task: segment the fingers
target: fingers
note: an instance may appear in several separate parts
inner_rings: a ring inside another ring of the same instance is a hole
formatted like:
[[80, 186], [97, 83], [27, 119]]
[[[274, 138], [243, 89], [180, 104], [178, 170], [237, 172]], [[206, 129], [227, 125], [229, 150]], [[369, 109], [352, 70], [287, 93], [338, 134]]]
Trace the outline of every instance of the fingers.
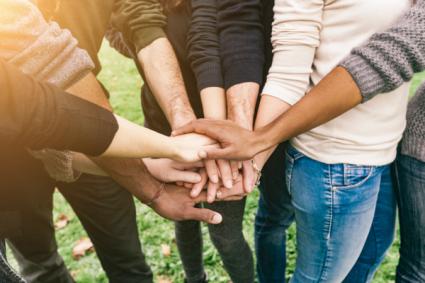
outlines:
[[189, 133], [196, 133], [200, 134], [205, 135], [215, 140], [220, 141], [221, 141], [222, 133], [222, 121], [217, 120], [199, 119], [198, 120], [190, 122], [190, 123], [178, 129], [173, 131], [171, 135], [176, 136]]
[[181, 135], [195, 132], [194, 125], [192, 122], [189, 123], [183, 126], [178, 129], [172, 131], [171, 136], [177, 136]]
[[233, 181], [234, 180], [236, 180], [239, 174], [239, 165], [238, 163], [240, 162], [235, 161], [231, 161], [230, 163], [232, 174]]
[[206, 173], [205, 169], [201, 169], [199, 172], [199, 173], [201, 177], [201, 181], [198, 183], [194, 184], [194, 185], [190, 194], [192, 198], [195, 198], [199, 196], [199, 195], [202, 191], [207, 183], [208, 179], [207, 173]]
[[253, 167], [251, 161], [243, 161], [243, 186], [246, 193], [251, 193], [254, 188], [256, 175]]
[[199, 119], [195, 121], [193, 121], [180, 128], [175, 130], [172, 132], [172, 136], [177, 136], [185, 134], [193, 133], [204, 134], [211, 137], [211, 136], [207, 134], [208, 130], [208, 120], [204, 119]]
[[184, 171], [174, 170], [171, 172], [166, 173], [169, 174], [170, 182], [174, 182], [178, 181], [184, 183], [190, 183], [195, 184], [201, 181], [201, 177], [199, 173], [194, 172], [190, 171]]
[[217, 163], [222, 181], [224, 185], [227, 189], [231, 189], [233, 186], [233, 180], [231, 167], [229, 162], [225, 160], [217, 160]]
[[238, 157], [235, 155], [235, 151], [232, 148], [228, 147], [224, 147], [226, 148], [206, 148], [199, 152], [199, 157], [205, 159], [205, 158], [212, 159], [222, 159], [226, 160], [239, 159], [234, 157]]
[[207, 193], [207, 202], [209, 203], [213, 203], [215, 199], [216, 198], [217, 192], [220, 186], [220, 184], [216, 183], [209, 182], [208, 184]]
[[174, 168], [182, 170], [189, 170], [197, 168], [202, 168], [204, 166], [202, 161], [192, 162], [187, 163], [177, 162], [173, 161], [175, 162], [173, 164]]
[[194, 185], [193, 183], [184, 183], [184, 187], [188, 189], [192, 189]]
[[205, 160], [204, 162], [206, 171], [210, 182], [214, 183], [218, 183], [219, 181], [219, 171], [216, 163], [215, 160]]
[[219, 200], [227, 199], [230, 197], [238, 197], [246, 195], [246, 193], [243, 187], [242, 180], [239, 180], [238, 183], [235, 184], [231, 190], [224, 188], [219, 188], [216, 195]]
[[195, 220], [204, 222], [210, 224], [220, 224], [222, 221], [222, 216], [218, 213], [211, 210], [202, 208], [190, 207], [191, 208], [187, 208], [186, 214], [185, 216], [187, 220]]

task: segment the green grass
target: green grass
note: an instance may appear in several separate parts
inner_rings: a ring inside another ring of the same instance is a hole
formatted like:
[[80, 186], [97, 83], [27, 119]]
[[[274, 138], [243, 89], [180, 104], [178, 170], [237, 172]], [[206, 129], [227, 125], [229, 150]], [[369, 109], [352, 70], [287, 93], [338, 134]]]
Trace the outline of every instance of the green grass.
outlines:
[[[141, 204], [137, 202], [137, 218], [140, 236], [144, 251], [149, 262], [152, 267], [156, 277], [163, 276], [168, 278], [175, 283], [183, 282], [183, 271], [178, 255], [174, 237], [173, 224], [161, 218]], [[124, 58], [105, 45], [102, 49], [100, 55], [103, 66], [103, 70], [99, 78], [110, 92], [112, 103], [117, 113], [137, 123], [143, 123], [139, 94], [142, 82], [132, 61]], [[71, 220], [67, 227], [57, 232], [57, 239], [59, 247], [59, 251], [78, 283], [108, 282], [94, 252], [76, 261], [72, 258], [71, 254], [73, 246], [77, 240], [86, 235], [78, 219], [60, 194], [55, 194], [55, 220], [59, 214], [63, 213], [69, 216]], [[204, 252], [204, 260], [207, 271], [210, 277], [210, 282], [217, 283], [226, 283], [230, 281], [223, 268], [218, 254], [209, 240], [207, 229], [204, 224], [203, 231], [205, 241]], [[381, 283], [394, 282], [394, 274], [398, 259], [399, 242], [397, 238], [385, 261], [376, 275], [374, 282]], [[253, 222], [257, 205], [258, 193], [253, 193], [249, 198], [247, 204], [244, 227], [244, 234], [253, 248]], [[288, 277], [293, 272], [295, 260], [295, 230], [293, 226], [289, 229], [288, 240]], [[171, 256], [165, 258], [160, 250], [163, 243], [171, 246]], [[416, 77], [412, 86], [412, 91], [417, 88], [420, 81], [425, 78], [425, 72]]]

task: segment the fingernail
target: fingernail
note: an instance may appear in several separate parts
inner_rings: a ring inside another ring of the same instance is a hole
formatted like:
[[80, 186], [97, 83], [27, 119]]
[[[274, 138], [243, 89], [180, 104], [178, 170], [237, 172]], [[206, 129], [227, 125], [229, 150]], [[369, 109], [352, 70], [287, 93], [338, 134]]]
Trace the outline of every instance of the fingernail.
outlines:
[[226, 180], [224, 185], [226, 185], [224, 186], [228, 189], [231, 189], [233, 186], [233, 182], [230, 180]]
[[199, 183], [201, 180], [202, 179], [201, 176], [197, 175], [199, 176], [196, 176], [193, 183]]
[[219, 190], [217, 193], [217, 198], [221, 198], [222, 194], [221, 190], [220, 192]]
[[211, 175], [210, 181], [214, 183], [218, 183], [219, 181], [219, 179], [217, 175], [213, 175], [212, 177]]
[[233, 180], [236, 180], [238, 176], [238, 174], [239, 173], [235, 172], [233, 174]]
[[200, 151], [198, 154], [201, 159], [203, 159], [207, 158], [207, 153], [204, 151]]
[[212, 223], [217, 224], [221, 223], [222, 221], [222, 216], [219, 214], [215, 214], [212, 219]]

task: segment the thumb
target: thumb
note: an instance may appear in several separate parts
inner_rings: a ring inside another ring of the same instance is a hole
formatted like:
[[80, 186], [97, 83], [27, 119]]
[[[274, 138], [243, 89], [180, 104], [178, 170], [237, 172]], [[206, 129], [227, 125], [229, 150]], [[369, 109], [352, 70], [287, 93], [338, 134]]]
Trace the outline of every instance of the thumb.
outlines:
[[185, 134], [192, 133], [195, 131], [195, 128], [192, 122], [189, 123], [179, 128], [172, 131], [171, 136], [177, 136]]
[[187, 209], [187, 214], [185, 217], [189, 220], [195, 220], [204, 222], [210, 224], [219, 224], [222, 222], [222, 218], [221, 214], [218, 213], [208, 209], [202, 208], [191, 207]]

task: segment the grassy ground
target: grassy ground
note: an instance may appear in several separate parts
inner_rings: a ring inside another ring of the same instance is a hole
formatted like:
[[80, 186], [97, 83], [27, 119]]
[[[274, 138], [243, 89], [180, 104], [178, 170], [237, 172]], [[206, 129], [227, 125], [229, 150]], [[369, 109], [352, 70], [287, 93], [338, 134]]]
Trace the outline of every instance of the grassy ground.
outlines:
[[[148, 260], [154, 271], [158, 283], [160, 278], [170, 280], [162, 282], [170, 282], [179, 283], [183, 281], [182, 267], [178, 256], [174, 238], [173, 224], [157, 216], [143, 205], [137, 204], [139, 231], [142, 244]], [[101, 52], [102, 63], [104, 68], [99, 78], [111, 92], [111, 100], [116, 111], [121, 115], [141, 124], [143, 120], [140, 107], [139, 92], [142, 83], [135, 68], [131, 61], [123, 58], [105, 45]], [[71, 255], [75, 242], [86, 235], [77, 218], [60, 194], [55, 195], [55, 219], [61, 214], [66, 214], [70, 219], [70, 223], [63, 229], [57, 231], [57, 240], [60, 247], [60, 252], [78, 283], [108, 282], [94, 253], [89, 254], [78, 261], [74, 260]], [[210, 278], [210, 282], [221, 283], [229, 282], [229, 278], [224, 271], [218, 255], [210, 242], [206, 227], [202, 227], [205, 241], [204, 254], [205, 265]], [[389, 254], [377, 273], [374, 282], [379, 283], [393, 282], [395, 269], [398, 258], [397, 252], [399, 245], [398, 237]], [[254, 193], [249, 198], [247, 205], [244, 228], [244, 232], [252, 248], [253, 246], [253, 223], [258, 195]], [[288, 277], [293, 270], [295, 259], [294, 227], [291, 227], [288, 237]], [[161, 249], [163, 244], [171, 246], [171, 255], [164, 256]], [[425, 77], [425, 73], [416, 78], [412, 88], [416, 88], [421, 79]]]

